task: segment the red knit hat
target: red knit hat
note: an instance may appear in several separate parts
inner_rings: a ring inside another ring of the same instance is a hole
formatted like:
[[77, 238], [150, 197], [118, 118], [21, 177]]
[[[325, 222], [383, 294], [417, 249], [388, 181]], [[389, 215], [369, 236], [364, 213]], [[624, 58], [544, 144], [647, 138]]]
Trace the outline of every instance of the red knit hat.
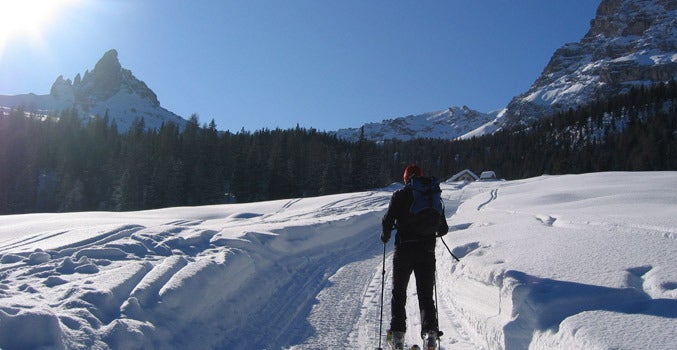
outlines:
[[421, 168], [414, 164], [410, 164], [412, 165], [407, 166], [404, 172], [403, 179], [405, 184], [406, 183], [414, 176], [422, 176], [422, 172]]

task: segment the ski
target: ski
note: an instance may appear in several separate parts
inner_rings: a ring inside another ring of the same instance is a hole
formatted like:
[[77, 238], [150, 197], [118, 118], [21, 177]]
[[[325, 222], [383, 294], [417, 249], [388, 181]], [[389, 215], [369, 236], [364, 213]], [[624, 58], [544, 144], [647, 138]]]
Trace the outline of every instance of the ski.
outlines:
[[[409, 347], [407, 345], [403, 346], [403, 349], [408, 350], [421, 350], [420, 346], [416, 344]], [[383, 350], [382, 348], [378, 347], [377, 346], [376, 350]]]

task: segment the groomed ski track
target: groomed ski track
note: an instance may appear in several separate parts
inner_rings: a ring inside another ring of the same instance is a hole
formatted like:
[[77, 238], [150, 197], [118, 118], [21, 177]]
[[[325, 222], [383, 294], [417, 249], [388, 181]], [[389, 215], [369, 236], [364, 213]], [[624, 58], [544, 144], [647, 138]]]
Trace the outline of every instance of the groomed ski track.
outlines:
[[[379, 329], [381, 314], [381, 285], [384, 280], [382, 336], [381, 348], [390, 349], [385, 342], [385, 333], [389, 326], [390, 318], [390, 300], [392, 285], [392, 269], [393, 239], [386, 246], [385, 273], [383, 277], [383, 245], [378, 239], [380, 229], [380, 220], [375, 222], [372, 230], [374, 238], [372, 242], [367, 241], [363, 242], [364, 251], [354, 252], [359, 256], [372, 255], [367, 258], [349, 263], [341, 267], [327, 280], [326, 285], [316, 296], [314, 304], [307, 319], [295, 321], [303, 323], [307, 322], [315, 332], [297, 344], [283, 348], [291, 350], [312, 349], [356, 349], [375, 350], [379, 344]], [[467, 325], [463, 325], [448, 305], [453, 297], [453, 285], [447, 282], [454, 260], [439, 239], [436, 250], [437, 266], [437, 296], [440, 329], [444, 332], [441, 342], [440, 350], [450, 349], [471, 350], [486, 349], [474, 342], [468, 331]], [[417, 344], [421, 347], [420, 330], [421, 321], [419, 313], [415, 279], [412, 274], [407, 293], [407, 331], [404, 342], [409, 346]], [[457, 199], [444, 198], [447, 216], [451, 216], [460, 203], [461, 197], [456, 192]], [[288, 329], [290, 339], [295, 336], [302, 337], [302, 326], [296, 334], [293, 329]]]

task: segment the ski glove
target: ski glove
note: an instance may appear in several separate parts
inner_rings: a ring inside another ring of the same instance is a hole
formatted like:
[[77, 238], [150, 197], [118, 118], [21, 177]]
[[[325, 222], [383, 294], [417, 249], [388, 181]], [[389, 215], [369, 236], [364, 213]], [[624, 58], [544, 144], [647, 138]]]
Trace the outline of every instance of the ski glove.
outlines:
[[449, 227], [444, 216], [442, 216], [441, 223], [436, 235], [437, 237], [441, 237], [447, 234], [449, 230]]
[[384, 244], [388, 242], [390, 238], [391, 234], [391, 232], [389, 231], [383, 230], [380, 237], [381, 240]]

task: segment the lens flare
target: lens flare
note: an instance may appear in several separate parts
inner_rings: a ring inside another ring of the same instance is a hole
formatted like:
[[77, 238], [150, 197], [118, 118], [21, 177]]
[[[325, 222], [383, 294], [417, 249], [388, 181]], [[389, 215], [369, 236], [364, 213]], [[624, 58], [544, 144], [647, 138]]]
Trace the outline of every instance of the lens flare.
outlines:
[[58, 16], [61, 11], [74, 4], [80, 0], [0, 0], [0, 54], [3, 52], [5, 47], [10, 40], [22, 40], [29, 39], [35, 41], [41, 40], [42, 32], [46, 26]]

